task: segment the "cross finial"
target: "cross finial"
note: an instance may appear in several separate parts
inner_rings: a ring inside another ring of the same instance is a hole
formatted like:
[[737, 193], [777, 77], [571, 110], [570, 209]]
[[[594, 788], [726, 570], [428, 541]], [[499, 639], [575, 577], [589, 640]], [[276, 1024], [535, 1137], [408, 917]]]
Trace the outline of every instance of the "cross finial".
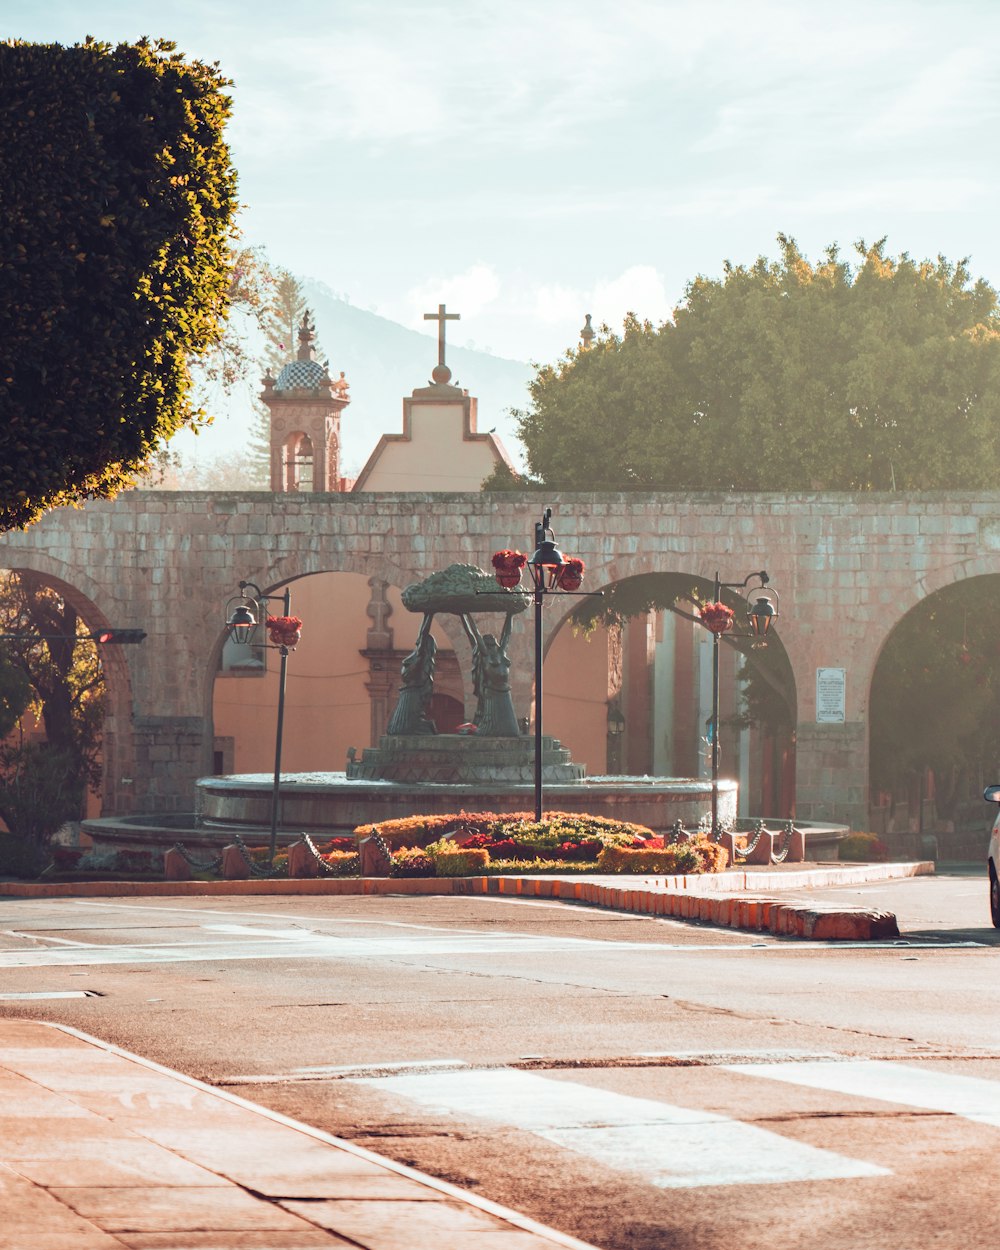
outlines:
[[452, 375], [450, 368], [445, 364], [445, 324], [447, 320], [460, 320], [460, 314], [446, 313], [446, 304], [439, 304], [437, 313], [427, 313], [423, 315], [425, 320], [434, 320], [438, 322], [438, 363], [432, 372], [432, 380], [436, 383], [448, 383]]

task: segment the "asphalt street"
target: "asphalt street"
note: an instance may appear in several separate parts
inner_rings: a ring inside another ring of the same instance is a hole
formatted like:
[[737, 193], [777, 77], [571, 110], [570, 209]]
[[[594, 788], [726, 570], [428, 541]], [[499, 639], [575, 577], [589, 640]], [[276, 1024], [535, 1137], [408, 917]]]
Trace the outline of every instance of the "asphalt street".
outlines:
[[438, 1176], [599, 1246], [624, 1250], [826, 1243], [841, 1250], [875, 1247], [994, 1247], [1000, 1235], [995, 1158], [1000, 1141], [1000, 994], [998, 934], [989, 924], [985, 875], [977, 871], [802, 894], [895, 909], [903, 936], [897, 941], [857, 945], [812, 943], [517, 898], [328, 897], [0, 900], [0, 1014], [59, 1021]]

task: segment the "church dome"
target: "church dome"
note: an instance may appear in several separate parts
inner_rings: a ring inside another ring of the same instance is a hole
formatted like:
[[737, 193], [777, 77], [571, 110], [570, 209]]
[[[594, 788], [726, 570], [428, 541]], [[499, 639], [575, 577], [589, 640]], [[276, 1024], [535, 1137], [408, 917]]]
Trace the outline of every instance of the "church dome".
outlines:
[[274, 386], [276, 391], [287, 391], [300, 388], [314, 390], [320, 387], [327, 375], [326, 368], [317, 361], [310, 359], [298, 359], [285, 364], [280, 371]]

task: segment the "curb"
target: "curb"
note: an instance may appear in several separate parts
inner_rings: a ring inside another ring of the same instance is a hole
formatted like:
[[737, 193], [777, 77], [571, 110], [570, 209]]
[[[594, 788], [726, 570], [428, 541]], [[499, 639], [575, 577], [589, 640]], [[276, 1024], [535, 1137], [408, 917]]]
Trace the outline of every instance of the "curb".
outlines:
[[817, 940], [862, 941], [898, 937], [896, 915], [876, 909], [818, 907], [757, 896], [756, 891], [808, 888], [899, 879], [934, 873], [931, 861], [768, 873], [735, 872], [706, 876], [633, 879], [629, 885], [559, 877], [369, 878], [258, 879], [214, 882], [71, 882], [47, 884], [0, 882], [0, 897], [29, 898], [189, 897], [278, 895], [295, 896], [318, 895], [496, 895], [554, 899], [634, 914], [673, 918], [741, 930]]

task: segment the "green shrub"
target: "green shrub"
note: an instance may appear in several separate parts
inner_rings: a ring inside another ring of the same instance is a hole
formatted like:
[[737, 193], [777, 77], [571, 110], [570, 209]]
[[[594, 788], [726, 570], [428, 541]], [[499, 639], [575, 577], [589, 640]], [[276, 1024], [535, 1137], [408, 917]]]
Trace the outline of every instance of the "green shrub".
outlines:
[[353, 833], [358, 841], [377, 832], [392, 850], [405, 846], [427, 847], [428, 843], [448, 838], [460, 845], [483, 838], [493, 841], [511, 840], [529, 853], [552, 852], [562, 845], [577, 847], [582, 843], [598, 842], [602, 845], [627, 845], [654, 837], [653, 831], [646, 827], [582, 813], [547, 812], [541, 822], [535, 822], [530, 813], [461, 813], [420, 815], [359, 826]]
[[432, 877], [437, 875], [435, 863], [423, 849], [418, 847], [404, 847], [392, 852], [392, 860], [389, 874], [393, 877]]
[[861, 832], [849, 834], [838, 842], [838, 855], [840, 860], [851, 861], [884, 862], [889, 859], [889, 848], [874, 834]]
[[726, 858], [722, 848], [705, 840], [694, 840], [688, 843], [673, 844], [661, 849], [649, 849], [612, 846], [605, 847], [597, 860], [597, 871], [604, 873], [642, 873], [668, 875], [679, 873], [702, 873], [719, 871], [725, 867]]
[[458, 849], [453, 841], [443, 840], [431, 844], [424, 848], [426, 854], [433, 862], [437, 876], [444, 877], [466, 876], [480, 874], [490, 863], [489, 851], [481, 849]]
[[321, 855], [330, 870], [326, 875], [341, 877], [352, 877], [360, 875], [360, 857], [358, 853], [344, 850], [335, 850]]
[[484, 875], [499, 876], [510, 874], [551, 875], [567, 875], [592, 873], [596, 871], [596, 862], [571, 861], [537, 858], [528, 859], [491, 860], [484, 871]]

